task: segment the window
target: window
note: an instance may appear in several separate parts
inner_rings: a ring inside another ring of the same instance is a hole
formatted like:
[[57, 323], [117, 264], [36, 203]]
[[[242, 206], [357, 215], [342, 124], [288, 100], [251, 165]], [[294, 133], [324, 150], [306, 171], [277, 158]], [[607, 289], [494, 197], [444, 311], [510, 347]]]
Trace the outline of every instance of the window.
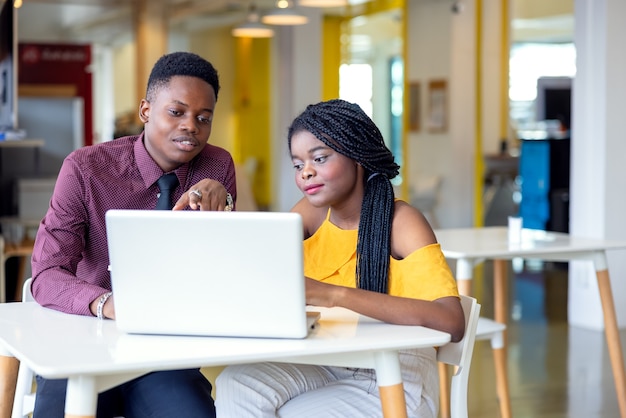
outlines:
[[536, 118], [534, 106], [537, 95], [537, 81], [541, 76], [574, 77], [576, 72], [576, 51], [573, 43], [561, 43], [557, 44], [541, 43], [520, 43], [512, 46], [510, 54], [509, 68], [510, 80], [509, 92], [511, 119], [516, 126], [534, 122]]

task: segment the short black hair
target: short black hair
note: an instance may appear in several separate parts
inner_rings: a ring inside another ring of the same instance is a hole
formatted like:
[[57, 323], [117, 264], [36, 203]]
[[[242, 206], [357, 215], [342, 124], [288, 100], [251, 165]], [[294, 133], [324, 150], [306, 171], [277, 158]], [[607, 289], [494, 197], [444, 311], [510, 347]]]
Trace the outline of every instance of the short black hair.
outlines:
[[198, 55], [190, 52], [174, 52], [162, 56], [155, 64], [151, 71], [147, 84], [146, 99], [150, 101], [156, 90], [164, 86], [175, 76], [186, 76], [195, 77], [203, 80], [213, 87], [217, 101], [219, 89], [220, 89], [218, 73], [211, 63]]

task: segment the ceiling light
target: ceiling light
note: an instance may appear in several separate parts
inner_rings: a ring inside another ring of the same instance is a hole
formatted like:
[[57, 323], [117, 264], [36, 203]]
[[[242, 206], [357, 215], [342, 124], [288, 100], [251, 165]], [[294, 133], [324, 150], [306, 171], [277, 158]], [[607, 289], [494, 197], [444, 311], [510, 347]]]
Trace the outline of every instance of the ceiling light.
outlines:
[[273, 25], [302, 25], [308, 23], [308, 17], [300, 13], [298, 9], [294, 5], [293, 0], [280, 0], [276, 2], [277, 8], [276, 8], [264, 15], [261, 19], [263, 23]]
[[300, 0], [298, 5], [305, 7], [334, 7], [347, 6], [350, 2], [347, 0]]
[[236, 37], [268, 38], [272, 37], [274, 35], [274, 31], [270, 28], [266, 26], [259, 22], [246, 22], [237, 26], [232, 29], [231, 34]]
[[22, 0], [15, 0], [13, 4], [15, 8], [20, 8], [22, 5]]
[[248, 16], [246, 22], [237, 26], [232, 29], [231, 34], [236, 37], [266, 38], [271, 38], [274, 34], [273, 29], [259, 22], [259, 15], [254, 4], [251, 4]]

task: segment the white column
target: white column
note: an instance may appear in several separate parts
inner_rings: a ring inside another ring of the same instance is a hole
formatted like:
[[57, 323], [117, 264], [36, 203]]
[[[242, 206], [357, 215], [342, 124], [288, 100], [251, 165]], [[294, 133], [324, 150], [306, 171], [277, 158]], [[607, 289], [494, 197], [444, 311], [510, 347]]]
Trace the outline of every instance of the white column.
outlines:
[[[623, 160], [626, 150], [626, 76], [626, 51], [623, 42], [626, 37], [626, 27], [623, 23], [626, 16], [626, 3], [622, 0], [575, 0], [575, 43], [577, 51], [577, 73], [574, 81], [570, 192], [570, 233], [574, 235], [607, 239], [626, 240], [626, 165]], [[595, 274], [591, 262], [571, 262], [570, 267], [568, 316], [571, 325], [600, 330], [605, 329]], [[622, 328], [626, 326], [626, 251], [613, 251], [608, 253], [609, 269], [618, 322]]]
[[114, 103], [113, 74], [113, 54], [111, 46], [97, 44], [92, 48], [93, 90], [93, 115], [94, 131], [97, 135], [93, 143], [104, 142], [114, 139], [115, 115]]
[[463, 12], [452, 16], [450, 48], [450, 68], [449, 97], [450, 125], [449, 129], [451, 145], [450, 152], [451, 169], [444, 181], [449, 183], [444, 200], [439, 204], [443, 214], [442, 218], [447, 220], [445, 227], [465, 227], [473, 225], [474, 179], [476, 147], [476, 24], [476, 13], [474, 0], [466, 1]]
[[312, 8], [306, 8], [309, 24], [292, 27], [277, 27], [276, 33], [274, 40], [273, 75], [274, 97], [272, 113], [273, 151], [273, 184], [277, 185], [273, 199], [276, 206], [271, 210], [288, 211], [302, 196], [301, 192], [295, 187], [293, 166], [289, 157], [286, 136], [288, 126], [296, 116], [302, 112], [308, 104], [320, 102], [322, 93], [321, 82], [321, 68], [319, 64], [322, 59], [321, 43], [322, 35], [322, 19], [321, 12]]

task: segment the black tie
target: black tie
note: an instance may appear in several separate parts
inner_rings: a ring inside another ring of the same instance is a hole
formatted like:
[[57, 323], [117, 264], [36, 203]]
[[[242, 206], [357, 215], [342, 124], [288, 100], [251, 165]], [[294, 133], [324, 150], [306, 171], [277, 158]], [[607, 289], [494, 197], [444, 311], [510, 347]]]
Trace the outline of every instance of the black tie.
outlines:
[[171, 210], [173, 206], [171, 199], [171, 195], [173, 190], [177, 187], [179, 183], [177, 177], [174, 173], [170, 173], [162, 175], [158, 180], [157, 184], [160, 190], [160, 192], [155, 210]]

